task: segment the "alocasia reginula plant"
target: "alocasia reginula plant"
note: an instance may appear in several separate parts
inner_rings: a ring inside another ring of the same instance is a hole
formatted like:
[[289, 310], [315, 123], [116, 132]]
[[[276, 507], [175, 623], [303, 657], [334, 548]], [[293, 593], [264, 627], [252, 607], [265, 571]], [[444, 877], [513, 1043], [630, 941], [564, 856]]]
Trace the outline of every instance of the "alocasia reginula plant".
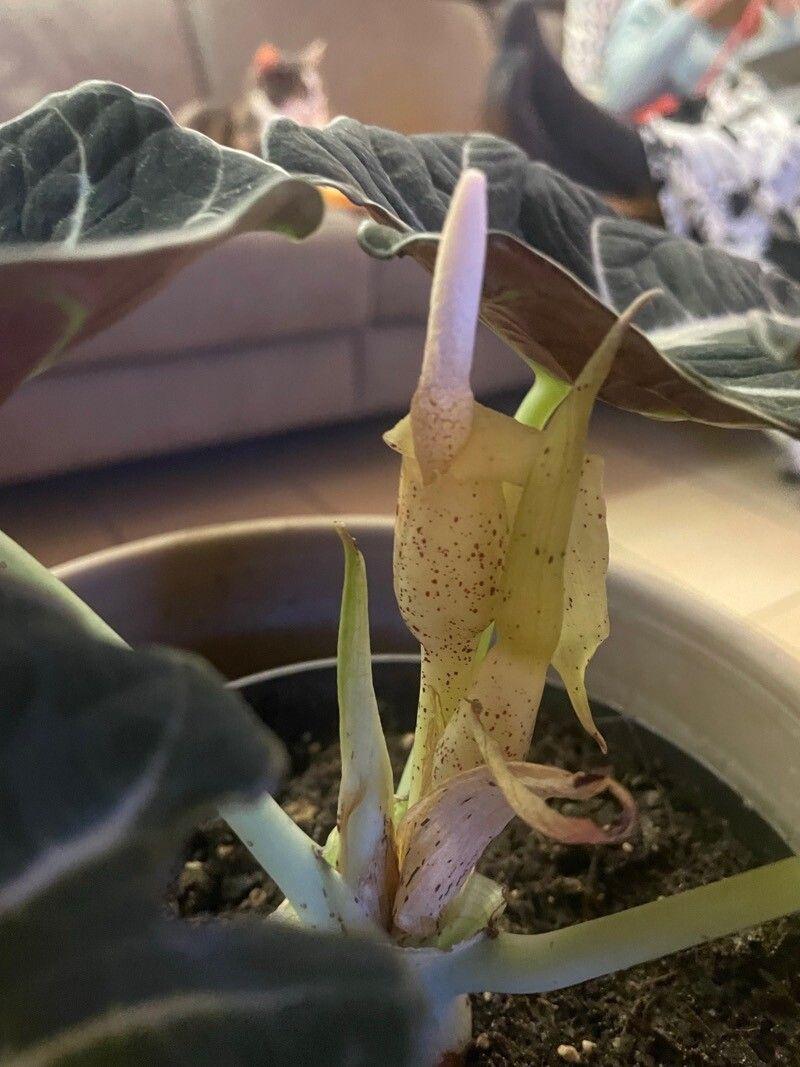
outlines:
[[[613, 326], [559, 404], [545, 396], [538, 411], [527, 408], [528, 426], [476, 403], [470, 387], [471, 363], [482, 290], [487, 232], [486, 177], [469, 168], [458, 179], [446, 219], [434, 273], [427, 338], [419, 381], [408, 414], [385, 438], [402, 457], [394, 552], [394, 585], [401, 612], [422, 649], [422, 675], [415, 737], [405, 772], [395, 789], [372, 684], [365, 565], [357, 547], [344, 529], [345, 576], [339, 635], [338, 664], [342, 773], [337, 826], [321, 853], [270, 799], [257, 814], [226, 808], [226, 817], [287, 895], [279, 914], [286, 921], [389, 938], [421, 974], [439, 1019], [431, 1056], [459, 1050], [469, 1037], [469, 1015], [463, 993], [482, 989], [535, 992], [637, 962], [800, 905], [798, 862], [790, 860], [753, 875], [545, 937], [498, 934], [494, 924], [504, 908], [504, 889], [474, 870], [484, 850], [515, 815], [557, 841], [603, 845], [621, 841], [635, 826], [634, 802], [624, 788], [607, 775], [575, 773], [526, 761], [548, 667], [559, 671], [581, 722], [604, 750], [606, 745], [594, 724], [584, 684], [586, 664], [609, 630], [604, 585], [608, 556], [600, 457], [585, 454], [589, 416], [631, 320], [651, 296], [644, 293]], [[588, 799], [608, 791], [620, 808], [617, 821], [606, 825], [556, 810], [547, 801]]]
[[[323, 849], [306, 836], [252, 774], [263, 740], [232, 698], [167, 658], [127, 651], [111, 630], [7, 538], [0, 541], [3, 566], [61, 605], [40, 604], [32, 617], [49, 689], [18, 689], [23, 728], [0, 731], [6, 871], [0, 870], [0, 936], [18, 938], [19, 968], [34, 975], [36, 1004], [51, 999], [38, 1024], [17, 994], [2, 1001], [3, 1046], [13, 1064], [73, 1062], [113, 1053], [116, 1062], [169, 1062], [177, 1047], [206, 1058], [229, 1026], [231, 1048], [248, 1063], [254, 1041], [280, 1064], [298, 1062], [297, 1040], [337, 1039], [325, 1053], [327, 1063], [431, 1062], [464, 1046], [469, 1034], [468, 991], [537, 992], [594, 977], [800, 908], [800, 860], [789, 860], [639, 908], [541, 936], [498, 932], [505, 889], [474, 870], [484, 849], [514, 816], [557, 840], [602, 845], [622, 840], [636, 825], [632, 798], [611, 776], [567, 771], [526, 760], [548, 667], [559, 672], [579, 720], [604, 750], [583, 682], [588, 661], [609, 630], [604, 586], [608, 555], [600, 457], [585, 454], [588, 422], [596, 396], [661, 417], [798, 427], [794, 355], [800, 294], [785, 278], [640, 228], [631, 231], [587, 194], [492, 138], [404, 138], [342, 119], [321, 133], [277, 123], [267, 138], [270, 158], [325, 184], [337, 184], [387, 225], [362, 231], [362, 243], [376, 255], [407, 251], [435, 270], [426, 348], [409, 414], [385, 436], [401, 462], [394, 564], [397, 602], [422, 651], [422, 680], [414, 744], [402, 779], [394, 784], [372, 683], [365, 566], [357, 546], [342, 528], [345, 568], [338, 655], [342, 772], [337, 826]], [[162, 105], [114, 86], [93, 83], [54, 97], [0, 131], [0, 185], [13, 195], [1, 219], [0, 270], [17, 288], [0, 296], [3, 388], [127, 308], [200, 248], [246, 226], [266, 223], [300, 236], [315, 226], [321, 208], [312, 186], [252, 157], [226, 151], [175, 127]], [[287, 898], [268, 929], [194, 930], [166, 926], [140, 898], [131, 856], [149, 858], [176, 817], [212, 799]], [[87, 777], [85, 811], [56, 805], [22, 853], [12, 837], [21, 802], [45, 792], [23, 774], [29, 733], [44, 774], [65, 737], [76, 751], [76, 766], [56, 780], [65, 793], [85, 751], [100, 767], [111, 750], [107, 728], [138, 739], [112, 781]], [[513, 420], [475, 402], [470, 386], [472, 351], [479, 314], [538, 368], [539, 382]], [[89, 897], [89, 875], [99, 922], [74, 939], [71, 952], [119, 934], [134, 955], [120, 954], [102, 983], [58, 1002], [53, 995], [78, 964], [69, 955], [53, 970], [51, 923]], [[620, 811], [611, 825], [560, 812], [550, 801], [586, 799], [608, 792]], [[25, 639], [9, 592], [9, 630], [0, 642], [0, 669]], [[359, 942], [309, 941], [285, 924], [358, 937]], [[227, 762], [214, 762], [230, 731], [238, 732]], [[202, 713], [196, 737], [184, 728], [195, 703]], [[189, 1017], [200, 1020], [193, 1044], [182, 1045]], [[426, 1003], [413, 999], [408, 970], [415, 972]], [[56, 870], [44, 842], [64, 844]], [[61, 660], [72, 665], [68, 685], [58, 683]], [[126, 985], [135, 955], [141, 981]], [[160, 1010], [141, 1015], [150, 995]]]
[[251, 804], [279, 784], [286, 754], [245, 705], [208, 666], [193, 657], [165, 650], [129, 650], [43, 572], [38, 581], [30, 563], [21, 562], [27, 583], [0, 576], [0, 961], [0, 1059], [8, 1067], [113, 1063], [122, 1067], [233, 1062], [295, 1066], [309, 1061], [367, 1067], [378, 1061], [409, 1067], [416, 1061], [419, 1020], [426, 1007], [397, 960], [379, 947], [249, 922], [191, 927], [166, 916], [163, 898], [181, 840], [195, 822], [224, 802]]
[[[282, 1067], [314, 1062], [366, 1067], [377, 1062], [407, 1067], [417, 1062], [425, 1002], [400, 961], [383, 947], [250, 922], [192, 929], [164, 916], [163, 895], [182, 836], [195, 820], [227, 800], [247, 808], [280, 782], [282, 748], [208, 667], [175, 653], [127, 650], [113, 632], [23, 551], [0, 534], [0, 883], [0, 1060], [11, 1067], [57, 1064], [167, 1065], [263, 1061]], [[201, 251], [242, 230], [266, 228], [301, 238], [317, 227], [323, 208], [317, 190], [252, 156], [226, 150], [175, 124], [164, 105], [115, 85], [94, 82], [51, 96], [0, 131], [0, 400], [25, 378], [141, 301]]]

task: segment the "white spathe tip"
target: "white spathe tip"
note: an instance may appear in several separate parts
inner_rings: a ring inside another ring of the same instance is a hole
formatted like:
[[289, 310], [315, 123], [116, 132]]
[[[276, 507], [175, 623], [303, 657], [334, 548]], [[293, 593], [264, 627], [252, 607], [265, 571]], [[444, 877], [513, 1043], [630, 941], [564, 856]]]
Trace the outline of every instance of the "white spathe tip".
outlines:
[[466, 442], [471, 428], [473, 400], [470, 379], [483, 284], [488, 229], [487, 182], [483, 171], [468, 167], [461, 175], [454, 191], [444, 225], [433, 278], [426, 344], [419, 382], [412, 405], [412, 427], [417, 455], [426, 481], [437, 472], [447, 467], [456, 453]]
[[487, 214], [487, 182], [483, 172], [470, 167], [463, 172], [455, 188], [444, 224], [433, 278], [427, 338], [420, 385], [449, 389], [469, 387], [469, 383], [484, 275], [488, 223]]

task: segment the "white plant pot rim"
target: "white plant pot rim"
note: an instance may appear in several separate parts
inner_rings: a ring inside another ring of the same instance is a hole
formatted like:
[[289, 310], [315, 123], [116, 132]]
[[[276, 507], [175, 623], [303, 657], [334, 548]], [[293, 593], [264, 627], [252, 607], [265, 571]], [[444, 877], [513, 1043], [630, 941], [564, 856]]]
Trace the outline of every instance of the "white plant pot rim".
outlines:
[[[329, 670], [336, 667], [337, 663], [336, 657], [324, 657], [310, 660], [302, 661], [282, 667], [272, 668], [235, 679], [229, 684], [232, 688], [241, 689], [260, 682], [265, 682], [311, 671], [322, 670]], [[410, 653], [378, 653], [371, 656], [373, 666], [379, 665], [383, 663], [406, 663], [419, 666], [421, 659], [420, 654]]]
[[[628, 563], [612, 562], [609, 578], [609, 605], [612, 633], [591, 664], [588, 676], [590, 696], [643, 723], [700, 761], [735, 790], [800, 853], [800, 662], [745, 622], [700, 597]], [[58, 576], [71, 583], [85, 572], [135, 556], [159, 555], [166, 547], [184, 546], [242, 535], [271, 537], [284, 532], [329, 533], [334, 516], [259, 520], [199, 528], [146, 539], [94, 553], [55, 569]], [[391, 517], [335, 516], [355, 532], [367, 531], [390, 543], [393, 526]]]

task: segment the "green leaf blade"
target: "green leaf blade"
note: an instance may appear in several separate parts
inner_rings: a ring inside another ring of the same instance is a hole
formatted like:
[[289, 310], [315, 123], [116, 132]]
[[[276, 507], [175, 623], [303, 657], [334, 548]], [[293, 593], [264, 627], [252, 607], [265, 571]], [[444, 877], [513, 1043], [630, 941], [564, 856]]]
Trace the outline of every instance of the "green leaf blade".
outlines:
[[[0, 676], [7, 712], [0, 720], [0, 859], [0, 917], [16, 912], [72, 874], [136, 835], [158, 835], [193, 808], [209, 810], [217, 800], [231, 795], [249, 799], [275, 787], [285, 766], [283, 750], [236, 695], [223, 687], [222, 679], [197, 659], [165, 651], [135, 652], [75, 633], [68, 616], [46, 599], [5, 578], [1, 586]], [[69, 796], [69, 803], [54, 804], [53, 796]]]
[[775, 270], [616, 215], [601, 199], [502, 140], [484, 135], [419, 135], [408, 138], [342, 118], [312, 137], [287, 120], [274, 124], [266, 137], [266, 157], [312, 182], [332, 182], [376, 220], [363, 226], [358, 240], [377, 259], [408, 254], [432, 271], [445, 212], [466, 153], [470, 165], [482, 167], [489, 178], [490, 233], [481, 318], [524, 358], [540, 364], [557, 377], [574, 381], [621, 309], [646, 290], [656, 287], [662, 291], [639, 328], [626, 331], [618, 361], [600, 396], [610, 403], [657, 418], [689, 419], [727, 426], [774, 426], [800, 435], [800, 284]]
[[197, 255], [237, 233], [268, 228], [300, 239], [312, 233], [322, 219], [323, 205], [319, 191], [249, 154], [219, 147], [199, 133], [178, 127], [163, 103], [111, 83], [93, 81], [50, 96], [17, 118], [0, 125], [0, 185], [5, 192], [0, 214], [0, 401], [28, 376], [54, 360], [75, 343], [103, 329], [151, 295]]

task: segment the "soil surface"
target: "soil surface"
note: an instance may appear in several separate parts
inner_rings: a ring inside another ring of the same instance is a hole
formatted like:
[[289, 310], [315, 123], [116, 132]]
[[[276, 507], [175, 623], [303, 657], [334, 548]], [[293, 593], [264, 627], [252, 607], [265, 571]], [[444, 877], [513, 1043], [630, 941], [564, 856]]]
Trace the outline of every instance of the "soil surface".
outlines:
[[[484, 994], [473, 997], [474, 1039], [467, 1062], [474, 1067], [581, 1064], [609, 1067], [646, 1067], [800, 1065], [800, 915], [731, 938], [559, 992], [530, 997]], [[561, 846], [538, 838], [516, 819], [487, 852], [479, 868], [508, 888], [508, 907], [499, 925], [518, 932], [547, 931], [644, 902], [745, 870], [761, 861], [734, 833], [726, 818], [674, 777], [673, 772], [634, 743], [621, 746], [614, 740], [615, 772], [637, 798], [641, 827], [630, 843], [601, 849]], [[281, 900], [281, 894], [223, 822], [200, 826], [187, 843], [183, 867], [170, 892], [170, 905], [181, 917], [196, 919], [239, 911], [271, 912]], [[284, 807], [305, 831], [322, 844], [335, 823], [339, 765], [338, 744], [323, 747], [306, 735], [297, 755], [305, 769], [290, 782], [281, 799]], [[573, 724], [539, 724], [533, 759], [575, 769], [603, 765], [592, 743]], [[410, 735], [390, 738], [391, 755], [398, 774], [410, 746]]]

